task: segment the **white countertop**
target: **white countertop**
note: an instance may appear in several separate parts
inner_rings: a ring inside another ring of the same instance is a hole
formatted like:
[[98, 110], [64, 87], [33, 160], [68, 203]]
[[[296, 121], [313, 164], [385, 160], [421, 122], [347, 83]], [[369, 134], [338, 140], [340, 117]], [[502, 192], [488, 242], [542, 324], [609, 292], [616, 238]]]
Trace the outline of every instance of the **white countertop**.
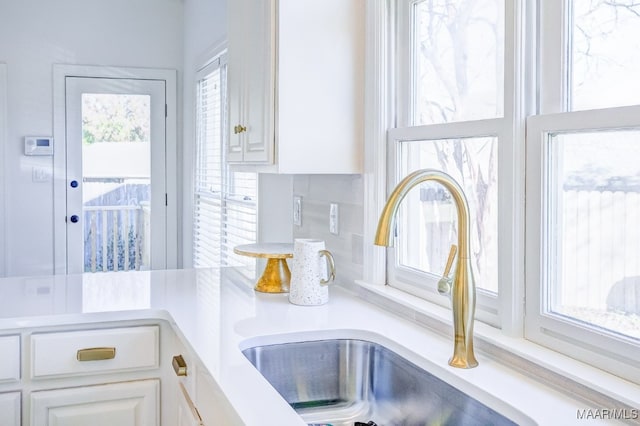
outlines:
[[604, 409], [608, 407], [591, 407], [506, 367], [496, 360], [482, 353], [476, 353], [480, 366], [469, 370], [450, 368], [447, 363], [452, 351], [452, 339], [447, 339], [366, 302], [338, 287], [331, 287], [329, 304], [316, 307], [298, 306], [288, 303], [288, 295], [255, 293], [251, 282], [232, 269], [203, 269], [142, 272], [123, 272], [60, 276], [0, 279], [0, 335], [27, 327], [148, 319], [167, 320], [195, 351], [224, 393], [233, 408], [247, 425], [301, 425], [305, 424], [241, 353], [241, 349], [259, 344], [328, 338], [360, 338], [383, 344], [426, 370], [516, 421], [526, 421], [526, 415], [540, 425], [601, 424], [603, 420], [578, 420], [577, 411], [591, 408]]

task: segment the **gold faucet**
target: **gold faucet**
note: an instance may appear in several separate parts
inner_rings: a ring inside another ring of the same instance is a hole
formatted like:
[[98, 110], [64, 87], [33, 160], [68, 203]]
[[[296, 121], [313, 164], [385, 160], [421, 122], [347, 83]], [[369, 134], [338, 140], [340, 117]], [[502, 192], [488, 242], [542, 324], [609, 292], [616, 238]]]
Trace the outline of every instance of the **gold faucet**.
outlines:
[[[412, 173], [403, 179], [394, 189], [387, 201], [380, 217], [374, 243], [381, 246], [393, 246], [393, 222], [400, 203], [409, 191], [415, 186], [427, 181], [435, 181], [444, 186], [451, 194], [456, 205], [458, 225], [458, 256], [452, 285], [448, 286], [446, 280], [447, 271], [438, 285], [440, 293], [448, 293], [450, 286], [450, 293], [452, 305], [454, 329], [454, 352], [452, 357], [449, 361], [449, 365], [459, 368], [472, 368], [478, 365], [473, 348], [473, 331], [475, 307], [475, 295], [476, 291], [472, 271], [470, 257], [470, 217], [468, 203], [461, 187], [451, 176], [438, 170], [424, 169]], [[456, 254], [453, 248], [449, 260]]]

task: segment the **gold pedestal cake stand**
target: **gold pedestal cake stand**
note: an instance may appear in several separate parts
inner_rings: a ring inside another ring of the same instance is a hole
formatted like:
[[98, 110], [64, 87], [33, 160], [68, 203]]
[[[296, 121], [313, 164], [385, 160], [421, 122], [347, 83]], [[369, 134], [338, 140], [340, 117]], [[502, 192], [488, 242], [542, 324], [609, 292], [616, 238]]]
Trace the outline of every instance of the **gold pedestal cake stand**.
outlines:
[[287, 243], [257, 243], [236, 246], [233, 251], [237, 254], [257, 258], [263, 258], [267, 259], [267, 263], [261, 276], [258, 280], [254, 288], [257, 291], [267, 293], [285, 293], [289, 292], [289, 288], [291, 275], [287, 263], [286, 258], [293, 258], [293, 244]]

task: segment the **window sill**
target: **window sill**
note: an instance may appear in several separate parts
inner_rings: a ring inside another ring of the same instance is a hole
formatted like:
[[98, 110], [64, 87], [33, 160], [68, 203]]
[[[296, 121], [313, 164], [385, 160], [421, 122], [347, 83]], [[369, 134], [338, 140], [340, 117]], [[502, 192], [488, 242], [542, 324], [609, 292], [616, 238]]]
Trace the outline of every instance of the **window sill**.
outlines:
[[[623, 409], [630, 410], [640, 406], [640, 386], [564, 355], [519, 337], [510, 337], [503, 334], [501, 330], [477, 321], [474, 325], [474, 345], [480, 354], [494, 358], [513, 369], [571, 396], [581, 398], [603, 409]], [[364, 300], [442, 335], [449, 336], [453, 334], [451, 312], [447, 309], [388, 286], [374, 285], [359, 281], [352, 284], [343, 286]]]

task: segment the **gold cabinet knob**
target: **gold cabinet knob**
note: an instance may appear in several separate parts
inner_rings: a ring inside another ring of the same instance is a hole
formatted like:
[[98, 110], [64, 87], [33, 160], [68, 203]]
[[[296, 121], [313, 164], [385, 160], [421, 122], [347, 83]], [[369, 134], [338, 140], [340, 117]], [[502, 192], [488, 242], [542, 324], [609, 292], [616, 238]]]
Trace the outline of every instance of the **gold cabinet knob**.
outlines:
[[234, 126], [234, 134], [238, 134], [246, 131], [247, 129], [246, 127], [239, 124], [239, 125]]

